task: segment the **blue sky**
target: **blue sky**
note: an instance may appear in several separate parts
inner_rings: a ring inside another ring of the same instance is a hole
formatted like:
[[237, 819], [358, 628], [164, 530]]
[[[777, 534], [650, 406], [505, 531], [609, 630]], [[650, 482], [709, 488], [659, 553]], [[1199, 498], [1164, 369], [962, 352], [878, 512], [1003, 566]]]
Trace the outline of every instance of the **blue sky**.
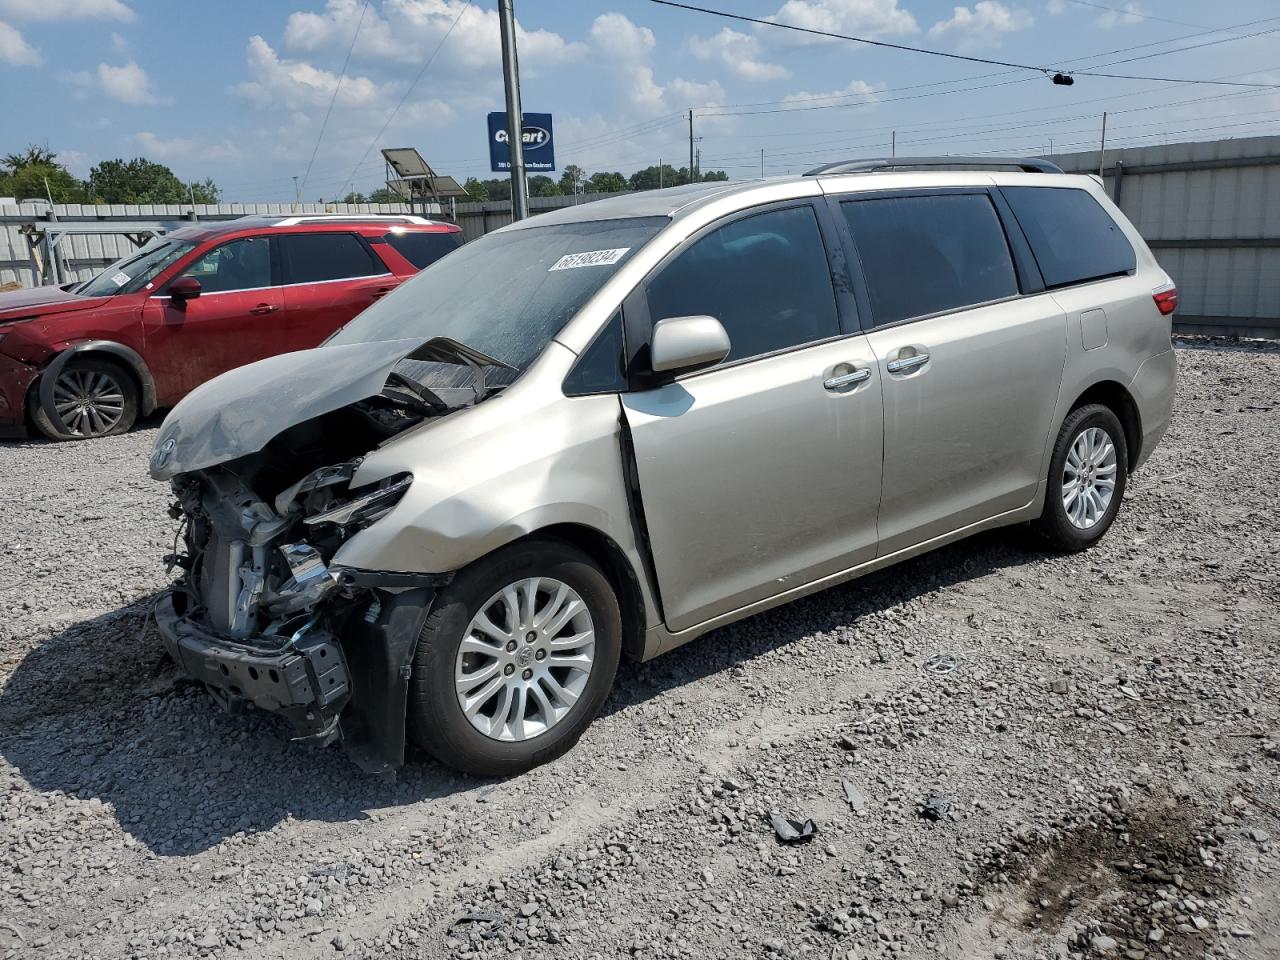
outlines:
[[[306, 176], [305, 199], [329, 198], [381, 184], [381, 146], [416, 145], [440, 173], [489, 177], [484, 115], [503, 106], [495, 0], [321, 0], [0, 0], [0, 152], [46, 142], [82, 177], [97, 159], [141, 155], [169, 164], [183, 179], [214, 178], [231, 200], [292, 200], [294, 176]], [[1109, 111], [1108, 141], [1116, 146], [1280, 133], [1280, 91], [1079, 77], [1074, 87], [1055, 86], [1038, 74], [801, 36], [633, 0], [517, 0], [524, 109], [555, 114], [558, 163], [626, 173], [659, 161], [688, 164], [687, 109], [693, 107], [703, 169], [723, 168], [735, 179], [759, 175], [762, 148], [766, 174], [799, 171], [831, 158], [886, 155], [895, 129], [899, 154], [1074, 151], [1096, 146], [1102, 110]], [[994, 59], [1076, 70], [1141, 57], [1098, 70], [1179, 78], [1212, 78], [1280, 85], [1280, 10], [1272, 0], [1231, 0], [1214, 4], [1167, 0], [982, 0], [959, 5], [931, 0], [701, 0], [700, 4], [761, 18]], [[309, 175], [306, 170], [363, 8], [364, 15], [349, 66]], [[410, 85], [437, 46], [440, 51], [412, 90]]]

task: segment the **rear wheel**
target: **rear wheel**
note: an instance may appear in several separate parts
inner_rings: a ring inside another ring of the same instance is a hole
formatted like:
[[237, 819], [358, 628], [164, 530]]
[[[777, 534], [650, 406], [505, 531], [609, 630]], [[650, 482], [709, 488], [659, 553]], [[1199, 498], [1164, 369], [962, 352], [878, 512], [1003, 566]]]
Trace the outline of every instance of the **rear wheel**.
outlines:
[[81, 439], [114, 435], [126, 432], [135, 422], [138, 411], [138, 392], [132, 378], [119, 364], [93, 357], [71, 359], [59, 372], [53, 386], [52, 410], [40, 403], [38, 386], [32, 391], [31, 414], [33, 422], [46, 437], [55, 440]]
[[1049, 472], [1045, 506], [1037, 525], [1039, 532], [1056, 548], [1066, 551], [1079, 551], [1092, 546], [1107, 532], [1119, 510], [1126, 486], [1128, 468], [1125, 436], [1119, 420], [1111, 409], [1099, 404], [1091, 404], [1072, 411], [1063, 423], [1056, 441]]
[[441, 762], [480, 776], [511, 776], [553, 759], [570, 749], [598, 713], [612, 685], [621, 650], [620, 606], [606, 577], [592, 561], [573, 548], [553, 542], [530, 542], [506, 548], [462, 571], [437, 599], [419, 637], [410, 684], [410, 736]]

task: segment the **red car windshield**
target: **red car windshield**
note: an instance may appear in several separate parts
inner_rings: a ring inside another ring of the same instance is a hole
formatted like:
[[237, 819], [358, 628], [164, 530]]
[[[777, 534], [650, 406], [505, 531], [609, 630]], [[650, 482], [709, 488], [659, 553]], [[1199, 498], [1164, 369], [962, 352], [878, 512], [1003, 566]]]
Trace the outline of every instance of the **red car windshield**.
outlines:
[[124, 293], [132, 293], [142, 289], [167, 267], [192, 250], [195, 246], [194, 242], [168, 239], [155, 239], [135, 253], [115, 262], [99, 275], [76, 288], [75, 293], [84, 296], [111, 296]]

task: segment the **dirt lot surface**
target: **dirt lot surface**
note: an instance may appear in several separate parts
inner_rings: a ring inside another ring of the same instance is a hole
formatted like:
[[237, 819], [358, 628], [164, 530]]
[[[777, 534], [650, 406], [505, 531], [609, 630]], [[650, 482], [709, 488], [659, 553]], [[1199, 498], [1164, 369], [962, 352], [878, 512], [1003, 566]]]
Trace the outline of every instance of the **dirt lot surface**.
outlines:
[[[1271, 346], [1183, 344], [1177, 413], [1170, 434], [1132, 484], [1117, 525], [1096, 550], [1071, 557], [1044, 554], [1016, 530], [986, 535], [715, 633], [649, 665], [624, 665], [605, 713], [568, 757], [510, 782], [469, 781], [417, 757], [395, 784], [366, 779], [340, 754], [286, 743], [268, 717], [227, 715], [165, 664], [146, 614], [173, 533], [165, 489], [144, 477], [154, 426], [123, 438], [72, 445], [7, 444], [0, 453], [0, 958], [247, 957], [775, 957], [1028, 958], [1079, 956], [1276, 958], [1280, 953], [1280, 354]], [[769, 823], [771, 810], [818, 827], [809, 842], [782, 844]]]

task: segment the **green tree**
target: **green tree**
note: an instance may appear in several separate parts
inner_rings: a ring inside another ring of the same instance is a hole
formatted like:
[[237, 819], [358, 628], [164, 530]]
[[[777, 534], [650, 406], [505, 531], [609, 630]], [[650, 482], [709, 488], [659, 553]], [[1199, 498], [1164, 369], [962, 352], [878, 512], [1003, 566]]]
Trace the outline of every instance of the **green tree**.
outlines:
[[194, 198], [194, 202], [204, 204], [216, 204], [220, 202], [221, 196], [221, 190], [210, 177], [202, 181], [195, 181], [189, 184], [190, 193]]
[[0, 161], [0, 195], [12, 196], [19, 200], [28, 199], [51, 199], [55, 203], [83, 202], [86, 198], [84, 184], [67, 171], [65, 167], [57, 162], [56, 155], [46, 147], [30, 144], [23, 152], [6, 154]]
[[486, 192], [489, 200], [494, 201], [511, 200], [511, 186], [509, 177], [503, 177], [501, 178], [493, 178], [480, 181]]
[[357, 204], [369, 202], [363, 193], [353, 191], [349, 193], [344, 197], [342, 202], [349, 204]]
[[[190, 202], [194, 193], [196, 202], [216, 202], [219, 190], [212, 180], [207, 179], [201, 183], [184, 184], [167, 166], [139, 157], [131, 160], [117, 159], [104, 161], [91, 168], [88, 186], [90, 195], [99, 202], [123, 204], [153, 204]], [[201, 197], [214, 197], [210, 201]]]
[[561, 189], [551, 177], [543, 175], [535, 175], [528, 178], [529, 195], [536, 197], [545, 197], [561, 195]]
[[609, 193], [626, 191], [628, 187], [628, 180], [619, 172], [597, 172], [589, 179], [587, 189], [592, 192]]
[[483, 202], [489, 200], [489, 195], [485, 183], [474, 177], [468, 177], [463, 184], [463, 188], [466, 192], [470, 201]]
[[365, 202], [391, 204], [404, 203], [404, 197], [395, 191], [387, 187], [383, 187], [371, 192], [368, 196]]
[[579, 165], [569, 164], [564, 169], [559, 182], [560, 193], [567, 195], [571, 195], [583, 188], [587, 180], [586, 172]]
[[728, 174], [722, 170], [717, 171], [707, 171], [701, 174], [700, 180], [704, 182], [729, 181]]
[[629, 180], [629, 187], [633, 190], [646, 190], [681, 185], [689, 182], [689, 176], [687, 168], [677, 169], [668, 164], [663, 164], [660, 171], [658, 166], [650, 166], [634, 173]]

